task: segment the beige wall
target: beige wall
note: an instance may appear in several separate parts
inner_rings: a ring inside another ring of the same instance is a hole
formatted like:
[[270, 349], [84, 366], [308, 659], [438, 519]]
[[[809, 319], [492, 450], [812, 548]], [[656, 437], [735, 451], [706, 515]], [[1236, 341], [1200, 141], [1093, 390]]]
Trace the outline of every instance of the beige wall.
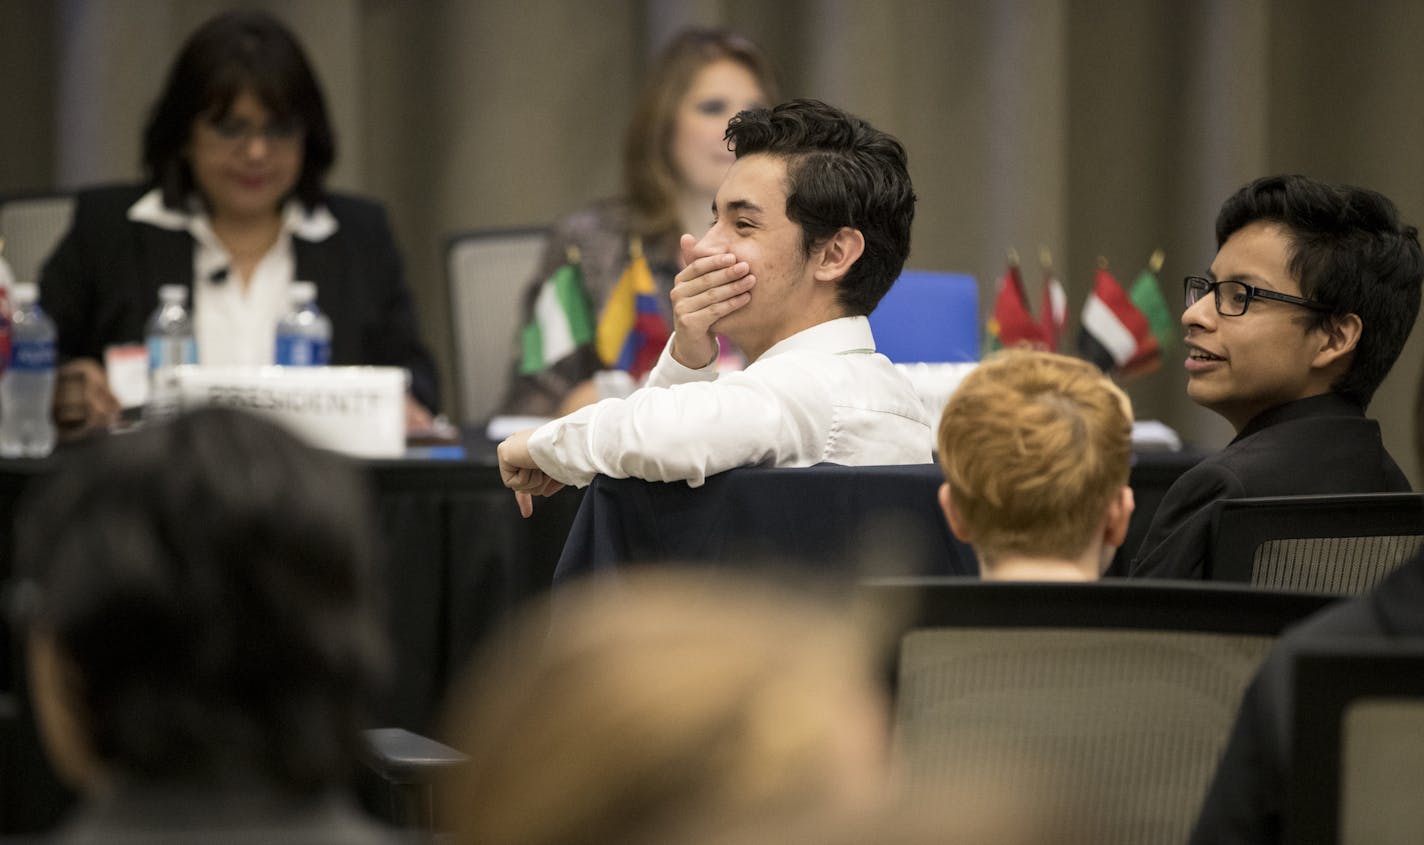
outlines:
[[[292, 24], [308, 46], [328, 93], [342, 143], [334, 185], [381, 196], [390, 206], [430, 338], [448, 363], [441, 255], [442, 238], [457, 229], [545, 222], [617, 187], [617, 151], [648, 51], [667, 33], [688, 22], [732, 24], [757, 40], [774, 56], [788, 96], [817, 96], [859, 113], [906, 141], [920, 200], [912, 264], [971, 272], [979, 278], [985, 304], [1011, 245], [1028, 257], [1045, 244], [1056, 256], [1075, 310], [1089, 285], [1095, 256], [1106, 255], [1122, 278], [1134, 275], [1156, 247], [1167, 250], [1163, 289], [1174, 301], [1180, 277], [1211, 262], [1215, 208], [1239, 184], [1267, 172], [1293, 171], [1375, 187], [1395, 198], [1411, 221], [1424, 220], [1424, 97], [1417, 83], [1424, 71], [1424, 7], [1410, 0], [1386, 0], [1344, 8], [1326, 0], [744, 0], [295, 0], [268, 5]], [[188, 30], [222, 3], [205, 0], [8, 0], [0, 6], [0, 128], [0, 192], [137, 177], [138, 130], [167, 63]], [[1208, 448], [1230, 436], [1223, 423], [1185, 401], [1177, 351], [1160, 372], [1127, 385], [1143, 417], [1162, 417]], [[1411, 408], [1424, 342], [1416, 335], [1372, 408], [1396, 456], [1415, 475]], [[1030, 294], [1037, 300], [1038, 273], [1030, 271]]]

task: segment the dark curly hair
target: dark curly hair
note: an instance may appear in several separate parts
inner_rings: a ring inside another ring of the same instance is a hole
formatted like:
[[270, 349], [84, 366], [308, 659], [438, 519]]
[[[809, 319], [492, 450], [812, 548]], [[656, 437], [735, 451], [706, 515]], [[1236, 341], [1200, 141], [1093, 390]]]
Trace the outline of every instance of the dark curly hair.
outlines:
[[725, 137], [738, 158], [761, 153], [785, 158], [787, 167], [787, 216], [803, 229], [803, 252], [807, 254], [845, 226], [861, 231], [865, 240], [864, 252], [840, 282], [836, 294], [847, 315], [869, 315], [899, 276], [909, 252], [916, 197], [909, 176], [905, 148], [896, 138], [878, 130], [863, 120], [817, 100], [797, 99], [769, 109], [742, 111], [731, 120]]

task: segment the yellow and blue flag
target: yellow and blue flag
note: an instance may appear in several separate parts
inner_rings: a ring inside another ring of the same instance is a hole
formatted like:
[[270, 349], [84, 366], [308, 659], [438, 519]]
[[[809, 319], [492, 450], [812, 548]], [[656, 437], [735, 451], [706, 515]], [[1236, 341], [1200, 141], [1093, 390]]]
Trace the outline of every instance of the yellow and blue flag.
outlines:
[[630, 262], [612, 292], [599, 318], [595, 342], [596, 350], [604, 366], [626, 371], [635, 379], [641, 378], [655, 365], [670, 336], [669, 328], [659, 308], [659, 294], [641, 247], [641, 241], [635, 236], [630, 243]]

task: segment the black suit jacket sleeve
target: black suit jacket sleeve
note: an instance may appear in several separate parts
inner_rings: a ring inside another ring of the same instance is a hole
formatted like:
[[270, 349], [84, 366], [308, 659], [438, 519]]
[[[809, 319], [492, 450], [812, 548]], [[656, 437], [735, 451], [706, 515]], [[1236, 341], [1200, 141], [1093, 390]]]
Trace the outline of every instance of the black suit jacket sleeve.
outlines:
[[1205, 558], [1210, 541], [1212, 503], [1220, 499], [1241, 497], [1246, 487], [1228, 467], [1206, 461], [1185, 473], [1174, 483], [1155, 512], [1139, 552], [1130, 569], [1130, 576], [1187, 579], [1200, 579], [1204, 577]]
[[439, 409], [439, 380], [433, 360], [419, 337], [413, 301], [403, 275], [402, 261], [383, 207], [375, 203], [348, 196], [331, 195], [326, 202], [341, 226], [334, 237], [313, 244], [294, 239], [297, 277], [317, 282], [319, 305], [333, 323], [332, 363], [339, 365], [376, 365], [405, 367], [411, 374], [411, 394], [431, 411]]

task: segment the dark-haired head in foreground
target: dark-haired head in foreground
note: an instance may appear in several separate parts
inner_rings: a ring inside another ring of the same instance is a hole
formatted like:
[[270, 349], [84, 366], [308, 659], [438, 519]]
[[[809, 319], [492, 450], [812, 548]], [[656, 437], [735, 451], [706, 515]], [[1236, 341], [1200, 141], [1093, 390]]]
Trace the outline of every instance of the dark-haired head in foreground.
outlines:
[[298, 801], [326, 794], [350, 779], [359, 729], [366, 726], [388, 655], [373, 580], [373, 541], [364, 486], [342, 459], [307, 447], [273, 424], [232, 410], [202, 410], [131, 435], [107, 438], [74, 453], [44, 488], [25, 505], [18, 523], [19, 571], [28, 584], [27, 625], [33, 691], [46, 747], [61, 774], [93, 796], [126, 784], [201, 790], [250, 787]]

